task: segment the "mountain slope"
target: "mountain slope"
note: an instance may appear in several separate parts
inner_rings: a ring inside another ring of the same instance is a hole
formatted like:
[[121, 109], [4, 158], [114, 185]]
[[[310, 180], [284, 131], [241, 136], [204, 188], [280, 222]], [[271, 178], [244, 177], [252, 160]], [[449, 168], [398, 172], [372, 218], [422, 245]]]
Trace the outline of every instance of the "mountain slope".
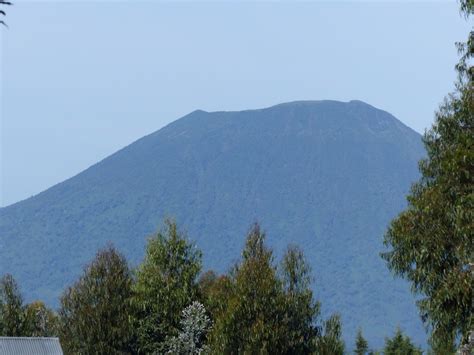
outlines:
[[37, 297], [57, 305], [57, 297], [67, 284], [74, 280], [99, 247], [110, 240], [136, 264], [141, 260], [147, 236], [156, 230], [165, 216], [173, 216], [204, 252], [205, 267], [225, 271], [239, 256], [246, 230], [257, 219], [267, 232], [269, 242], [279, 256], [289, 242], [302, 246], [313, 268], [315, 294], [321, 299], [324, 312], [340, 311], [342, 315], [346, 339], [351, 342], [359, 325], [375, 347], [399, 325], [419, 342], [424, 342], [424, 334], [407, 284], [391, 277], [379, 255], [382, 247], [382, 237], [387, 224], [405, 205], [404, 197], [410, 185], [418, 177], [417, 162], [424, 154], [420, 136], [387, 113], [362, 102], [313, 101], [282, 104], [265, 109], [236, 112], [213, 112], [196, 111], [137, 141], [74, 177], [22, 202], [0, 209], [0, 273], [11, 272], [17, 279], [30, 300]]

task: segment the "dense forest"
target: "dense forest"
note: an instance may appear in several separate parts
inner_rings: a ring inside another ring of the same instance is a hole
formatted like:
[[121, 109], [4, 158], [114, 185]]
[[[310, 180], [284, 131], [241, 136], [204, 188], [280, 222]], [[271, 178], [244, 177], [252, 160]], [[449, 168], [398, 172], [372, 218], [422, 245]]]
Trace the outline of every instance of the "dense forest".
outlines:
[[[424, 352], [399, 328], [387, 335], [384, 348], [374, 350], [365, 339], [361, 328], [352, 344], [344, 344], [341, 336], [344, 328], [338, 313], [324, 319], [320, 313], [321, 302], [315, 299], [311, 286], [313, 276], [301, 246], [289, 245], [281, 260], [277, 260], [265, 241], [265, 233], [257, 223], [250, 227], [239, 261], [225, 274], [202, 269], [202, 253], [173, 220], [166, 220], [162, 229], [148, 240], [144, 258], [139, 266], [132, 269], [125, 257], [111, 244], [98, 251], [95, 258], [85, 267], [81, 277], [64, 291], [57, 310], [50, 309], [40, 300], [25, 305], [19, 286], [12, 275], [4, 275], [0, 281], [0, 336], [59, 336], [65, 352], [69, 354], [163, 354], [343, 354], [353, 350], [356, 354], [420, 354]], [[423, 139], [428, 156], [419, 163], [421, 179], [413, 185], [407, 198], [408, 206], [389, 226], [384, 238], [388, 250], [380, 255], [394, 274], [409, 281], [416, 296], [421, 317], [430, 335], [429, 353], [447, 355], [456, 353], [472, 354], [474, 346], [473, 302], [474, 296], [473, 260], [474, 250], [474, 110], [473, 81], [474, 31], [470, 31], [467, 41], [458, 45], [461, 58], [457, 66], [458, 76], [455, 92], [449, 95], [441, 106], [431, 129], [426, 132]], [[474, 0], [462, 0], [461, 11], [466, 17], [474, 15]]]
[[[311, 287], [312, 275], [301, 248], [289, 245], [283, 259], [277, 264], [270, 248], [265, 245], [265, 234], [256, 223], [249, 230], [240, 260], [227, 274], [219, 275], [211, 271], [201, 272], [202, 254], [178, 228], [175, 222], [167, 220], [162, 230], [149, 239], [144, 260], [138, 267], [132, 270], [124, 256], [111, 245], [99, 251], [94, 260], [85, 268], [81, 277], [62, 294], [60, 309], [56, 313], [39, 301], [24, 305], [19, 287], [11, 275], [4, 276], [0, 283], [0, 333], [9, 336], [59, 336], [65, 352], [71, 354], [160, 353], [183, 354], [235, 354], [239, 353], [294, 354], [344, 354], [346, 347], [342, 339], [342, 326], [338, 313], [324, 320], [320, 315], [320, 302], [314, 299]], [[421, 354], [421, 350], [413, 344], [409, 338], [398, 329], [387, 339], [383, 354]], [[378, 354], [366, 341], [361, 330], [354, 341], [357, 354]]]

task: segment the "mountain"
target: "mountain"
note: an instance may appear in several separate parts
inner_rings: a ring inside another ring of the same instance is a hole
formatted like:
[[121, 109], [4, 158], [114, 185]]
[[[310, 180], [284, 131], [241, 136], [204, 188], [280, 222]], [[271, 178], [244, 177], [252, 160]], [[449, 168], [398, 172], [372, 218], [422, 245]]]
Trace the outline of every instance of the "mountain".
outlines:
[[372, 346], [381, 346], [385, 336], [391, 335], [398, 324], [419, 343], [425, 343], [425, 335], [407, 283], [393, 278], [378, 254], [383, 250], [382, 240], [387, 224], [406, 205], [405, 196], [410, 186], [418, 177], [417, 162], [424, 154], [420, 135], [386, 112], [359, 101], [306, 101], [282, 104], [264, 109], [235, 112], [212, 112], [196, 111], [137, 141], [77, 175], [35, 196], [0, 210], [0, 274], [11, 273], [17, 278], [28, 300], [39, 298], [57, 306], [60, 292], [77, 277], [99, 248], [111, 241], [136, 265], [143, 257], [146, 238], [157, 229], [166, 216], [173, 216], [203, 251], [205, 267], [224, 272], [239, 258], [246, 232], [252, 222], [258, 220], [267, 233], [268, 241], [279, 257], [290, 242], [301, 246], [313, 268], [315, 293], [322, 303], [324, 314], [337, 311], [342, 314], [346, 342], [352, 346], [356, 328], [361, 327]]

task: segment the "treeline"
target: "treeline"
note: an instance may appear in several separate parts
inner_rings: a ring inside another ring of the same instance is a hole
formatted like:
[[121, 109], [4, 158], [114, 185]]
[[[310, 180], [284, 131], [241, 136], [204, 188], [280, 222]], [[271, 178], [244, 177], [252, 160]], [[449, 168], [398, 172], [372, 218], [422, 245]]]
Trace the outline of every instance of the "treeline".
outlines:
[[[249, 230], [240, 260], [227, 274], [219, 275], [212, 271], [202, 272], [202, 254], [178, 229], [175, 222], [167, 221], [164, 228], [148, 241], [144, 261], [133, 271], [124, 256], [111, 245], [99, 251], [94, 259], [85, 269], [81, 277], [62, 294], [57, 312], [50, 309], [42, 302], [34, 302], [25, 306], [16, 281], [8, 274], [0, 281], [0, 336], [59, 336], [65, 353], [70, 354], [326, 354], [344, 354], [346, 347], [342, 339], [342, 324], [338, 314], [323, 320], [320, 314], [320, 303], [315, 300], [311, 288], [311, 271], [302, 251], [297, 246], [289, 246], [280, 263], [276, 264], [272, 250], [265, 245], [265, 235], [257, 224]], [[370, 349], [360, 330], [354, 345], [356, 354], [422, 354], [421, 350], [413, 345], [409, 338], [397, 330], [394, 336], [386, 339], [385, 348], [380, 352]]]

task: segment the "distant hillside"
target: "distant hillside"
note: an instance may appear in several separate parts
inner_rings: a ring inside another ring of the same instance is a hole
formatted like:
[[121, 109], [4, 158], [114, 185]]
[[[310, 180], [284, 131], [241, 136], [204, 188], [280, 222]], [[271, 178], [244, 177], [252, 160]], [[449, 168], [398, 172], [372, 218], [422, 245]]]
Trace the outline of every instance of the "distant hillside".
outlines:
[[40, 298], [54, 305], [63, 288], [76, 278], [98, 249], [111, 240], [135, 265], [142, 259], [146, 237], [156, 230], [165, 216], [173, 216], [204, 252], [205, 267], [224, 271], [238, 258], [248, 226], [257, 219], [267, 232], [269, 242], [279, 255], [289, 242], [302, 246], [313, 267], [315, 278], [314, 288], [325, 313], [338, 311], [343, 315], [345, 339], [352, 345], [356, 329], [360, 326], [373, 346], [379, 346], [398, 324], [419, 343], [424, 342], [425, 336], [407, 284], [393, 278], [378, 255], [382, 247], [382, 237], [387, 224], [405, 205], [404, 197], [410, 185], [418, 177], [417, 162], [424, 154], [420, 136], [389, 114], [362, 102], [311, 101], [282, 104], [265, 109], [236, 112], [212, 112], [196, 111], [135, 142], [74, 177], [22, 202], [0, 209], [0, 273], [12, 273], [18, 280], [28, 299]]

